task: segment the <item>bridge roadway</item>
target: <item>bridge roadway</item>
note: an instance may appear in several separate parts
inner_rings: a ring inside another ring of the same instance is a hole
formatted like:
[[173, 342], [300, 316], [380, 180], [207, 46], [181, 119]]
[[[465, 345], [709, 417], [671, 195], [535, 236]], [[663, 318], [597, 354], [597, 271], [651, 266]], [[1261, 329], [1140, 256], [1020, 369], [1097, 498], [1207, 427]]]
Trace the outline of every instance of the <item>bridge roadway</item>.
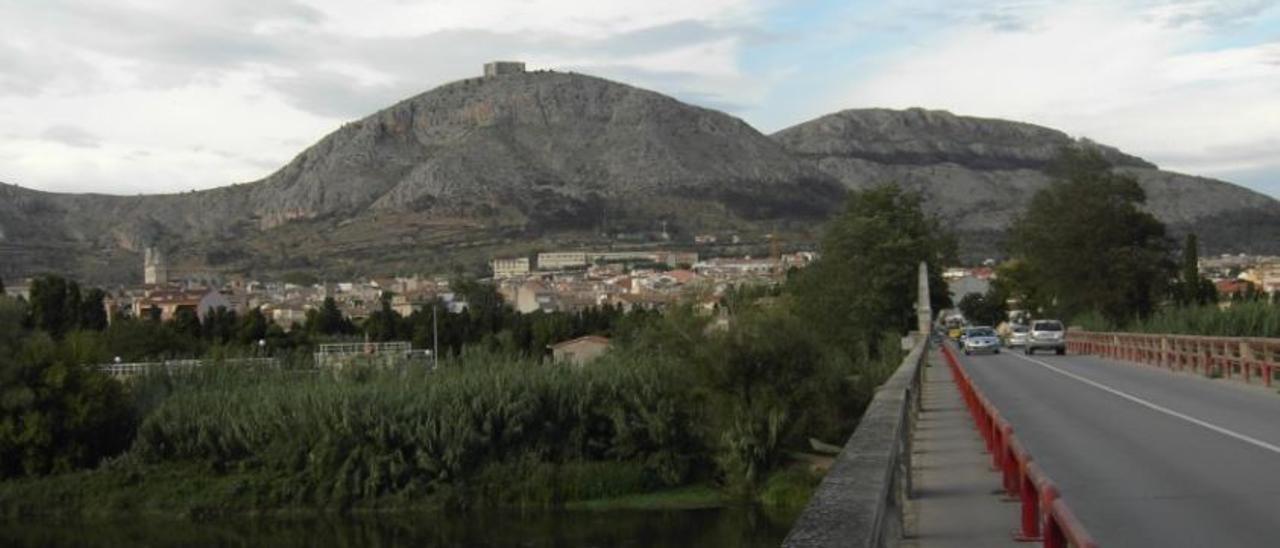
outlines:
[[[967, 356], [956, 354], [974, 382], [1012, 426], [1017, 437], [1056, 485], [1075, 514], [1101, 546], [1280, 547], [1280, 396], [1270, 390], [1163, 371], [1146, 366], [1088, 356], [1025, 355], [1007, 350], [998, 355]], [[1013, 503], [1009, 507], [1011, 525], [1017, 510]]]

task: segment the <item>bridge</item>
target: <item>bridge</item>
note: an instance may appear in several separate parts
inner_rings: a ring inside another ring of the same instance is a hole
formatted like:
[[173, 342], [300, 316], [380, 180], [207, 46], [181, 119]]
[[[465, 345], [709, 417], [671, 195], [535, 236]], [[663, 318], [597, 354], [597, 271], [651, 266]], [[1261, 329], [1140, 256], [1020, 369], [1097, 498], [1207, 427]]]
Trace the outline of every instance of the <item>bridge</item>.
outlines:
[[1007, 349], [996, 355], [963, 356], [951, 345], [916, 334], [912, 353], [877, 396], [784, 543], [784, 547], [834, 546], [988, 547], [1009, 546], [1277, 546], [1280, 540], [1275, 524], [1280, 512], [1280, 396], [1272, 386], [1280, 369], [1280, 340], [1164, 336], [1069, 331], [1068, 355], [1030, 355]]

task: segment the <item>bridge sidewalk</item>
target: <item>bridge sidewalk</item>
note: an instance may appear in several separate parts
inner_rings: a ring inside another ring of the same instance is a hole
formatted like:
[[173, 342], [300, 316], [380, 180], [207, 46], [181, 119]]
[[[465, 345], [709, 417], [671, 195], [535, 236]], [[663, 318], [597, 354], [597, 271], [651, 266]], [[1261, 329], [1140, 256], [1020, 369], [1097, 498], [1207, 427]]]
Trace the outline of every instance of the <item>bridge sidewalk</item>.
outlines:
[[946, 547], [981, 547], [1026, 546], [1012, 540], [1011, 531], [1015, 528], [1019, 506], [1001, 500], [999, 475], [990, 468], [990, 458], [955, 385], [951, 372], [937, 351], [932, 351], [928, 358], [922, 395], [923, 404], [914, 435], [912, 458], [913, 499], [909, 501], [904, 524], [907, 535], [901, 546], [917, 548]]

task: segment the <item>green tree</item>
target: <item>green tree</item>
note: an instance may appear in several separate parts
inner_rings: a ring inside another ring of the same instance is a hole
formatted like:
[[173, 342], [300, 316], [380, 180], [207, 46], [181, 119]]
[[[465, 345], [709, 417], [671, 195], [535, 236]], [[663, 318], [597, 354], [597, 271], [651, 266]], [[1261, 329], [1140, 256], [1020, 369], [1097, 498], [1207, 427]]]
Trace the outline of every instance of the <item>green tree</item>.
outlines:
[[391, 308], [392, 293], [383, 291], [380, 301], [380, 308], [369, 316], [365, 322], [365, 332], [371, 340], [381, 342], [396, 340], [399, 330], [399, 325], [401, 321], [401, 316]]
[[5, 295], [5, 287], [3, 279], [3, 277], [0, 277], [0, 297], [4, 297]]
[[63, 315], [66, 323], [63, 327], [64, 331], [70, 331], [80, 327], [80, 321], [83, 308], [83, 297], [78, 283], [74, 281], [68, 281], [66, 284], [66, 291], [64, 299], [64, 304], [65, 308]]
[[994, 287], [985, 294], [977, 293], [970, 293], [961, 298], [958, 307], [969, 321], [979, 325], [985, 325], [996, 326], [1005, 319], [1006, 309], [1004, 301]]
[[177, 334], [198, 338], [202, 338], [202, 326], [196, 311], [189, 308], [180, 308], [175, 313], [170, 326]]
[[321, 307], [312, 314], [308, 314], [307, 330], [313, 333], [324, 335], [332, 335], [351, 334], [355, 332], [354, 326], [338, 307], [333, 297], [326, 297]]
[[1052, 170], [1057, 180], [1034, 196], [1028, 208], [1012, 225], [1008, 245], [1011, 254], [1021, 261], [1026, 283], [1033, 285], [1045, 310], [1068, 319], [1078, 314], [1095, 310], [1117, 325], [1150, 314], [1159, 296], [1163, 294], [1172, 269], [1164, 226], [1150, 214], [1139, 209], [1145, 201], [1145, 193], [1133, 177], [1112, 171], [1100, 154], [1091, 150], [1065, 149]]
[[235, 340], [241, 344], [248, 345], [257, 345], [259, 341], [265, 339], [267, 333], [269, 321], [262, 312], [260, 307], [255, 307], [241, 318], [236, 328]]
[[33, 279], [30, 288], [30, 312], [33, 326], [37, 329], [44, 331], [55, 337], [60, 337], [72, 324], [68, 316], [67, 281], [56, 275], [45, 275]]
[[1007, 261], [996, 267], [995, 276], [992, 282], [992, 291], [1000, 296], [1004, 302], [1011, 303], [1012, 309], [1036, 312], [1044, 310], [1051, 304], [1044, 296], [1042, 288], [1038, 286], [1031, 270], [1025, 262], [1016, 258]]
[[943, 233], [937, 220], [924, 214], [920, 194], [903, 191], [893, 185], [884, 185], [869, 190], [850, 193], [844, 213], [831, 222], [823, 238], [821, 258], [794, 278], [791, 289], [801, 304], [799, 310], [825, 339], [839, 345], [854, 358], [878, 354], [878, 346], [885, 331], [903, 333], [914, 328], [919, 262], [927, 261], [932, 305], [935, 311], [950, 307], [948, 288], [941, 275], [943, 265], [954, 261], [955, 241]]
[[825, 347], [810, 328], [795, 315], [776, 309], [752, 308], [737, 315], [731, 329], [713, 334], [705, 343], [696, 344], [694, 368], [697, 388], [703, 391], [710, 410], [710, 429], [719, 446], [717, 459], [730, 484], [751, 489], [780, 461], [783, 446], [805, 425], [807, 415], [824, 413], [822, 394], [825, 387], [841, 384], [840, 377], [823, 354]]
[[0, 305], [0, 340], [0, 344], [9, 347], [0, 352], [0, 479], [63, 472], [96, 465], [101, 459], [122, 452], [132, 440], [133, 414], [122, 386], [91, 367], [76, 362], [74, 354], [86, 352], [79, 335], [92, 338], [97, 335], [81, 332], [68, 337], [72, 344], [59, 344], [47, 333], [38, 333], [12, 340], [12, 307]]
[[197, 340], [180, 336], [167, 325], [146, 319], [140, 319], [121, 317], [111, 323], [101, 336], [108, 353], [113, 357], [121, 357], [123, 361], [146, 361], [177, 357], [191, 357], [198, 351]]
[[217, 307], [206, 312], [205, 317], [201, 320], [203, 338], [216, 344], [225, 344], [231, 341], [236, 335], [237, 326], [239, 322], [235, 311], [222, 307]]
[[1176, 303], [1182, 306], [1200, 306], [1217, 302], [1217, 295], [1216, 288], [1212, 282], [1199, 274], [1197, 235], [1190, 233], [1185, 237], [1178, 280], [1173, 287], [1173, 296]]
[[81, 329], [97, 331], [101, 331], [107, 327], [108, 323], [108, 319], [105, 301], [106, 295], [104, 291], [98, 288], [92, 288], [84, 297], [79, 313], [79, 325]]

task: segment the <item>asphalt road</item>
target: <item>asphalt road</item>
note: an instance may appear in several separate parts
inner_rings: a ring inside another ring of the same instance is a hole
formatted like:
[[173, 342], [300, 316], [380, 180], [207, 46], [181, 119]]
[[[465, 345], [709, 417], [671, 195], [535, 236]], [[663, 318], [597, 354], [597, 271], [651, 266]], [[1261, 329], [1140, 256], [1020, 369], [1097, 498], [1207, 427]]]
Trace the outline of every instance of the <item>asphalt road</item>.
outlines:
[[1088, 356], [1058, 356], [1045, 352], [1029, 357], [1006, 350], [999, 355], [957, 356], [976, 384], [1014, 428], [1015, 434], [1057, 486], [1074, 513], [1102, 546], [1280, 547], [1280, 393], [1248, 387]]

